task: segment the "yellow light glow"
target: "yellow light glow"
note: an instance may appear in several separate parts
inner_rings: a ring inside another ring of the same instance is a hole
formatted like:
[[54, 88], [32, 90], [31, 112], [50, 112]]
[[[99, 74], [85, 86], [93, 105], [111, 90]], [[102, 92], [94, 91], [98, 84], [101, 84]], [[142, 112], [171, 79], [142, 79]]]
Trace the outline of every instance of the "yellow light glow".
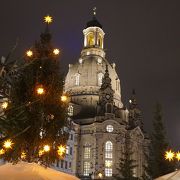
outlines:
[[62, 102], [66, 102], [68, 98], [66, 97], [68, 96], [63, 95], [62, 94], [61, 99]]
[[172, 161], [175, 155], [175, 153], [170, 150], [171, 151], [166, 151], [165, 154], [165, 159], [171, 161]]
[[4, 102], [3, 101], [2, 106], [3, 109], [7, 109], [8, 105], [8, 102]]
[[3, 145], [3, 147], [7, 149], [11, 149], [13, 144], [11, 140], [9, 139], [10, 140], [6, 140]]
[[49, 24], [52, 23], [53, 19], [51, 16], [48, 15], [44, 17], [44, 19], [45, 23]]
[[39, 150], [39, 156], [42, 156], [44, 154], [44, 150]]
[[43, 148], [44, 152], [49, 152], [50, 150], [50, 146], [49, 145], [45, 145]]
[[180, 160], [180, 154], [179, 150], [176, 154], [176, 158], [179, 162]]
[[4, 149], [0, 149], [0, 155], [1, 155], [5, 154], [5, 150]]
[[33, 52], [30, 50], [29, 49], [26, 53], [26, 54], [28, 57], [32, 57], [33, 56]]
[[46, 92], [45, 91], [43, 87], [38, 87], [37, 90], [36, 90], [38, 95], [42, 95]]
[[53, 52], [55, 55], [59, 55], [60, 51], [59, 49], [54, 49]]
[[61, 156], [65, 153], [66, 149], [66, 147], [62, 145], [61, 145], [57, 147], [59, 148], [58, 149], [57, 152], [59, 156]]
[[98, 175], [99, 178], [102, 178], [103, 176], [102, 172], [101, 174], [100, 172]]
[[26, 158], [26, 154], [27, 153], [23, 152], [21, 154], [21, 159], [25, 159]]
[[129, 100], [129, 103], [132, 103], [132, 100]]
[[105, 164], [106, 167], [111, 167], [112, 166], [112, 162], [110, 161], [106, 161]]

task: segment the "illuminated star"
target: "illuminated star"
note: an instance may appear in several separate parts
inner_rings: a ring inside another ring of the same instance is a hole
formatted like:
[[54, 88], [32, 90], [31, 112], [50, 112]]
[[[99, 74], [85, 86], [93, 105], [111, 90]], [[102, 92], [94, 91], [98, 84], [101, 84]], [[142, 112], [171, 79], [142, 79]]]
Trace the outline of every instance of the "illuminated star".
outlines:
[[44, 21], [48, 24], [52, 23], [53, 20], [51, 16], [48, 15], [44, 17]]
[[13, 144], [11, 140], [6, 140], [3, 145], [3, 147], [7, 149], [11, 149]]
[[61, 145], [57, 147], [59, 148], [58, 149], [57, 152], [59, 156], [61, 156], [65, 153], [66, 149], [66, 147], [62, 145]]
[[30, 50], [29, 49], [26, 53], [26, 54], [28, 57], [32, 57], [33, 56], [33, 52]]
[[59, 49], [54, 49], [53, 52], [55, 55], [59, 55], [60, 51]]
[[45, 145], [43, 148], [45, 152], [49, 152], [50, 150], [50, 146], [49, 145]]
[[175, 153], [170, 150], [171, 151], [166, 151], [165, 154], [165, 159], [171, 161], [172, 161], [175, 155]]
[[2, 104], [2, 108], [5, 109], [8, 107], [8, 102], [3, 102]]
[[176, 154], [176, 158], [179, 162], [180, 160], [180, 152], [177, 152]]

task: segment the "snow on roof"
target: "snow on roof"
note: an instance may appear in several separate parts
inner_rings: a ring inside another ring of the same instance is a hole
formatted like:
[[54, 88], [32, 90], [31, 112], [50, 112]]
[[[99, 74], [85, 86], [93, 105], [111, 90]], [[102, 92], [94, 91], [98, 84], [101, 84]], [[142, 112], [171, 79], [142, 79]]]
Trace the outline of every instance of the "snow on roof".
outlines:
[[0, 166], [0, 179], [3, 180], [79, 180], [77, 177], [61, 172], [55, 170], [50, 168], [46, 168], [38, 164], [34, 163], [21, 162], [19, 163], [14, 165], [10, 163]]
[[180, 180], [180, 170], [173, 172], [169, 174], [162, 176], [154, 180]]

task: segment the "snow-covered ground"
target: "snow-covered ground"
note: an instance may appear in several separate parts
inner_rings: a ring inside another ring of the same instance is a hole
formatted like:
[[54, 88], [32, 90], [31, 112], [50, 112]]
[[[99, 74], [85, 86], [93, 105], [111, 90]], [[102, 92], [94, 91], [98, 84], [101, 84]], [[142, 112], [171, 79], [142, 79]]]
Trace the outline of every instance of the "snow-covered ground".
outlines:
[[20, 163], [13, 165], [10, 163], [5, 164], [0, 166], [0, 180], [79, 180], [77, 177], [60, 172], [50, 168], [46, 168], [42, 166], [35, 163], [20, 162]]

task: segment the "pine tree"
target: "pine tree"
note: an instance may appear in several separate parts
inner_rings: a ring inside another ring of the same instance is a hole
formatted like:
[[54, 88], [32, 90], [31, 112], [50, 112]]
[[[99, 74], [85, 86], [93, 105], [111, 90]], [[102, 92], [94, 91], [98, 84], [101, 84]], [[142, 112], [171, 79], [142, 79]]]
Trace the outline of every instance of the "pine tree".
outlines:
[[128, 146], [127, 144], [126, 147], [124, 154], [123, 152], [123, 158], [120, 159], [119, 169], [118, 167], [119, 174], [117, 175], [115, 175], [115, 179], [118, 180], [138, 180], [138, 178], [134, 176], [134, 171], [133, 173], [134, 168], [136, 168], [137, 167], [136, 162], [136, 161], [132, 159], [133, 152], [132, 152]]
[[[63, 86], [64, 79], [61, 72], [58, 57], [59, 49], [54, 49], [51, 43], [51, 34], [49, 31], [48, 23], [51, 21], [47, 21], [47, 26], [45, 32], [41, 34], [40, 41], [35, 43], [35, 44], [27, 53], [27, 55], [24, 59], [24, 63], [17, 67], [13, 70], [9, 71], [11, 75], [7, 74], [8, 78], [4, 78], [4, 80], [8, 80], [6, 83], [2, 82], [0, 87], [7, 88], [10, 92], [8, 98], [5, 103], [9, 105], [4, 108], [3, 115], [1, 112], [0, 125], [0, 131], [1, 135], [0, 144], [0, 155], [5, 161], [16, 162], [23, 160], [29, 162], [40, 162], [47, 166], [55, 162], [56, 159], [63, 155], [65, 149], [64, 146], [68, 137], [68, 132], [64, 132], [64, 125], [67, 125], [66, 116], [67, 103], [60, 101], [63, 94]], [[5, 92], [2, 88], [0, 92]], [[2, 86], [2, 83], [8, 86]]]
[[156, 178], [165, 174], [167, 174], [175, 170], [175, 167], [174, 162], [169, 162], [164, 158], [165, 150], [166, 152], [169, 148], [169, 145], [167, 141], [165, 129], [163, 122], [162, 109], [161, 105], [158, 102], [155, 107], [154, 117], [153, 124], [153, 130], [151, 140], [151, 144], [149, 154], [149, 168], [148, 168], [152, 178]]

